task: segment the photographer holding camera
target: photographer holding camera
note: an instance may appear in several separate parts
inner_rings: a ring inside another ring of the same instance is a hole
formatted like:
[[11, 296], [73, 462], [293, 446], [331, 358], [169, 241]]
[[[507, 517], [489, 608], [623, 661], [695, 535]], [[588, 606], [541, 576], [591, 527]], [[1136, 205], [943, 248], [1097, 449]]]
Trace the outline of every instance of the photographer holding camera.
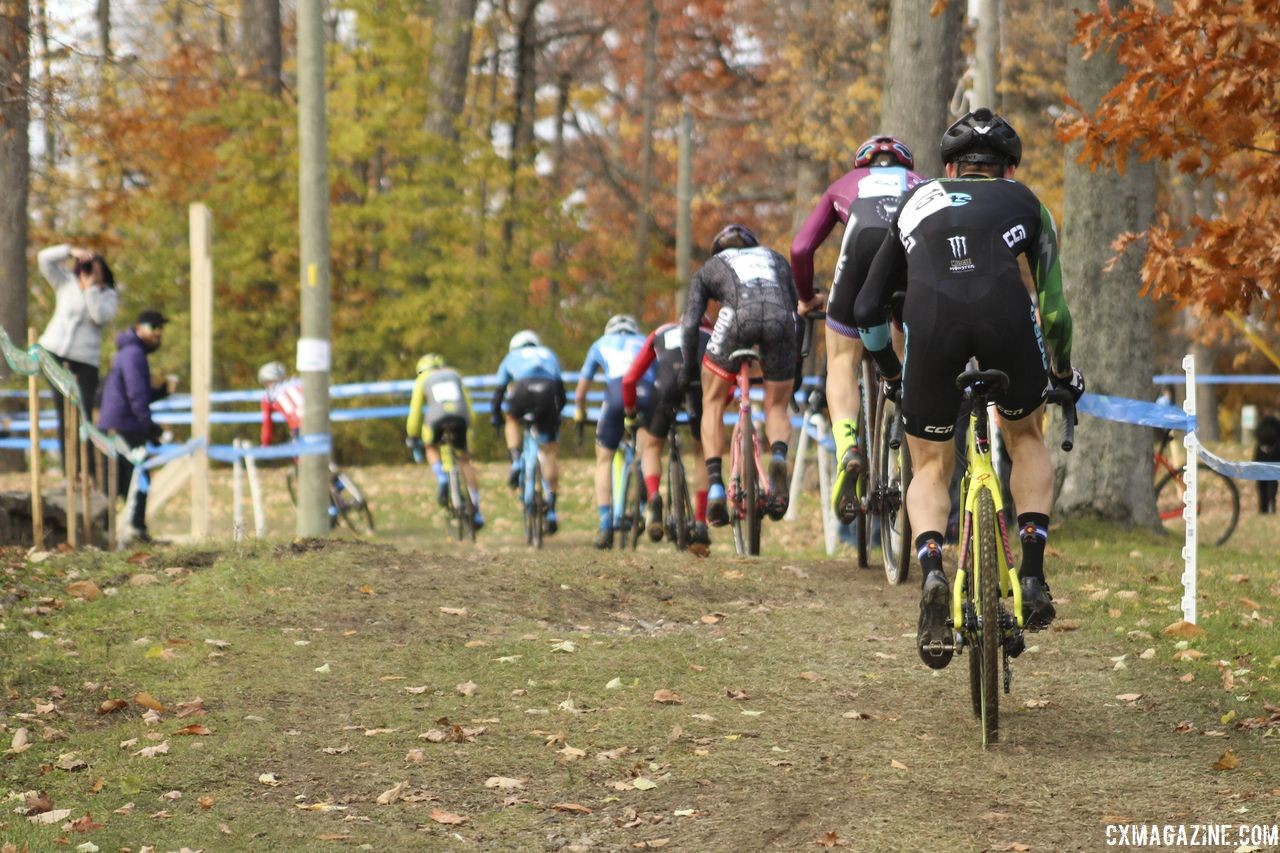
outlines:
[[[38, 266], [45, 279], [55, 291], [55, 308], [52, 318], [39, 340], [39, 344], [75, 376], [87, 416], [91, 417], [99, 382], [103, 332], [117, 312], [118, 298], [114, 277], [104, 258], [88, 250], [64, 244], [43, 249], [38, 253]], [[58, 421], [58, 440], [62, 448], [64, 471], [66, 466], [65, 449], [64, 398], [56, 386], [53, 390], [55, 409]]]

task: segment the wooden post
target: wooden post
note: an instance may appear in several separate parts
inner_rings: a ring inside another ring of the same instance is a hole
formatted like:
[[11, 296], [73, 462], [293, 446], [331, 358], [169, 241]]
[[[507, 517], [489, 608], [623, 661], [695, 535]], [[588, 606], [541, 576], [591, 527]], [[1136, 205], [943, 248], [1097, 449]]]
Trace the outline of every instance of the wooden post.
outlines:
[[116, 528], [117, 523], [116, 510], [116, 505], [118, 478], [118, 455], [114, 450], [108, 455], [106, 468], [107, 474], [107, 542], [108, 550], [112, 551], [116, 550], [118, 543]]
[[[28, 377], [28, 394], [29, 434], [31, 443], [30, 462], [30, 470], [33, 534], [33, 546], [37, 551], [44, 548], [44, 528], [43, 503], [41, 489], [41, 476], [42, 454], [40, 443], [39, 414], [39, 370]], [[28, 327], [28, 346], [33, 345], [37, 341], [35, 328]]]
[[191, 458], [191, 533], [194, 539], [208, 538], [210, 532], [209, 503], [209, 460], [207, 449], [210, 436], [210, 392], [212, 377], [213, 273], [211, 252], [212, 220], [208, 206], [196, 203], [189, 207], [191, 268], [191, 357], [192, 439], [204, 439], [204, 445], [196, 450]]
[[70, 394], [64, 397], [64, 421], [65, 425], [64, 446], [64, 461], [66, 489], [65, 500], [66, 543], [75, 549], [78, 544], [76, 497], [75, 488], [77, 454], [78, 410]]
[[90, 485], [88, 469], [89, 465], [90, 442], [86, 440], [80, 440], [78, 429], [77, 434], [79, 457], [79, 469], [81, 512], [84, 534], [84, 542], [86, 546], [93, 544], [92, 537], [92, 522], [90, 510]]

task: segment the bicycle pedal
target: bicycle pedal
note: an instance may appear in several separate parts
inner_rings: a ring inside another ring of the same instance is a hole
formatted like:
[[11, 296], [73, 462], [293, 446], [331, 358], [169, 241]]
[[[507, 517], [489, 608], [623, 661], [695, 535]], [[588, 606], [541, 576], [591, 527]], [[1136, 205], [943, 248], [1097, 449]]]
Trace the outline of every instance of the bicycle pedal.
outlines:
[[940, 658], [949, 653], [954, 653], [957, 647], [954, 642], [947, 642], [935, 640], [930, 642], [921, 644], [920, 650], [931, 657]]

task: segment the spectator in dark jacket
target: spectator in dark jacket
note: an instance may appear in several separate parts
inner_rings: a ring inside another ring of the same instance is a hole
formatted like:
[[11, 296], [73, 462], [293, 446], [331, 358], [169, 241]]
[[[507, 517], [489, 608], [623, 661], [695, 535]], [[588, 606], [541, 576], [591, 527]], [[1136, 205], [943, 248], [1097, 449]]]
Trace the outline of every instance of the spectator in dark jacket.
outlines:
[[[104, 384], [98, 428], [118, 433], [130, 447], [136, 449], [159, 439], [161, 431], [151, 418], [150, 404], [168, 395], [167, 387], [152, 385], [148, 354], [159, 349], [166, 320], [160, 312], [146, 309], [138, 317], [134, 326], [119, 333], [116, 338], [117, 350]], [[151, 541], [146, 526], [146, 478], [142, 474], [131, 519], [131, 537], [146, 542]], [[133, 465], [123, 458], [119, 464], [120, 480], [119, 492], [125, 494], [133, 472]]]

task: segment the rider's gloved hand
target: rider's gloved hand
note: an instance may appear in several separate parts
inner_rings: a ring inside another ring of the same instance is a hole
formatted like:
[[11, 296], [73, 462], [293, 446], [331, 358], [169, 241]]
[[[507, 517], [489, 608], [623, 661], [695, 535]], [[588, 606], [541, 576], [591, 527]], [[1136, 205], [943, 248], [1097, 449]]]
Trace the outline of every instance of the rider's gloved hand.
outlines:
[[575, 425], [583, 425], [586, 421], [586, 410], [580, 406], [575, 406], [574, 418], [573, 418]]
[[411, 450], [414, 462], [421, 464], [425, 459], [425, 443], [421, 437], [407, 437], [405, 443]]
[[628, 438], [634, 437], [636, 431], [637, 421], [637, 413], [634, 408], [629, 410], [624, 410], [624, 431]]
[[882, 377], [882, 389], [886, 397], [896, 403], [900, 402], [902, 393], [902, 377], [900, 376], [890, 379]]
[[1052, 375], [1051, 381], [1055, 388], [1064, 389], [1070, 392], [1074, 402], [1078, 403], [1085, 391], [1085, 380], [1080, 370], [1073, 367], [1069, 376]]

